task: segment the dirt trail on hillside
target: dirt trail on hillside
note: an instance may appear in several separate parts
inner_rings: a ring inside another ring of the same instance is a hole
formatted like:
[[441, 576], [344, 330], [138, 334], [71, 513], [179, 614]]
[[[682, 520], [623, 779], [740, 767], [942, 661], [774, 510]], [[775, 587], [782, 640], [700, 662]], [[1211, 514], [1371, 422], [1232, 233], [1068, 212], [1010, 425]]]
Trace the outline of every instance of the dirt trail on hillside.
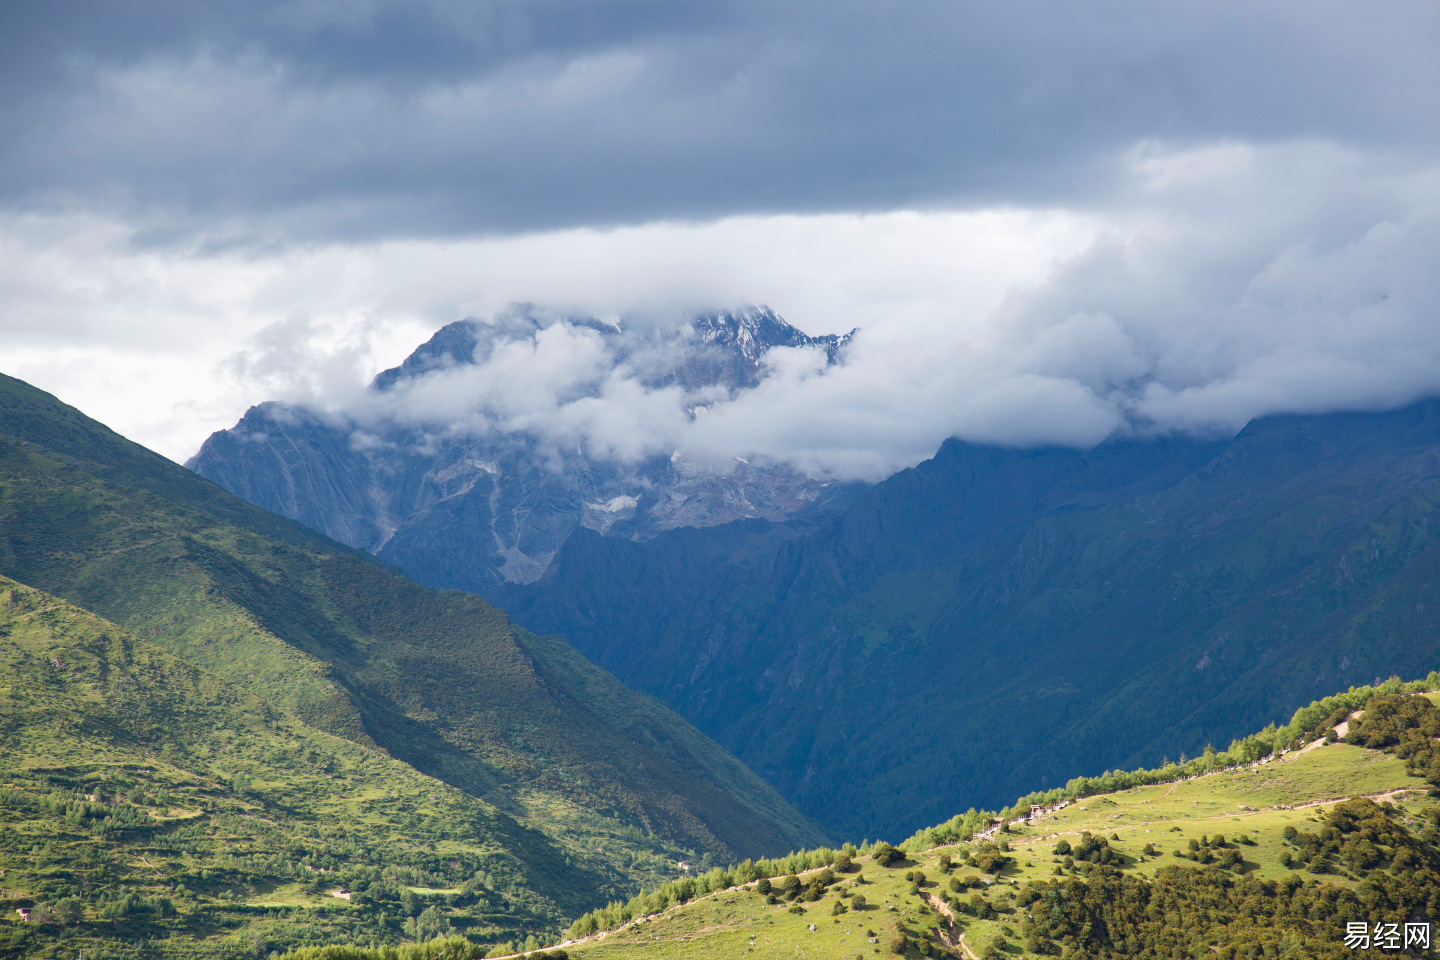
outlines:
[[1415, 787], [1407, 787], [1384, 792], [1368, 794], [1355, 794], [1313, 801], [1301, 804], [1292, 805], [1288, 809], [1302, 809], [1345, 801], [1356, 796], [1373, 800], [1377, 803], [1389, 801], [1400, 795], [1419, 790]]
[[[1341, 742], [1348, 732], [1350, 722], [1360, 718], [1364, 713], [1363, 709], [1352, 713], [1343, 721], [1335, 726], [1336, 742]], [[1297, 751], [1293, 751], [1281, 759], [1288, 760], [1301, 756], [1328, 744], [1323, 737], [1312, 741]]]
[[[1377, 803], [1390, 801], [1403, 794], [1418, 791], [1417, 787], [1407, 787], [1382, 792], [1366, 794], [1352, 794], [1310, 801], [1286, 806], [1282, 805], [1273, 806], [1268, 809], [1300, 810], [1342, 802], [1357, 797], [1371, 800]], [[1253, 809], [1248, 811], [1232, 812], [1224, 812], [1211, 816], [1197, 818], [1196, 823], [1211, 820], [1230, 820], [1240, 817], [1251, 816], [1268, 811], [1259, 809]]]
[[925, 893], [924, 899], [933, 911], [945, 921], [944, 927], [936, 929], [937, 935], [943, 947], [950, 951], [958, 950], [970, 960], [979, 960], [965, 943], [952, 910], [946, 902], [934, 894]]

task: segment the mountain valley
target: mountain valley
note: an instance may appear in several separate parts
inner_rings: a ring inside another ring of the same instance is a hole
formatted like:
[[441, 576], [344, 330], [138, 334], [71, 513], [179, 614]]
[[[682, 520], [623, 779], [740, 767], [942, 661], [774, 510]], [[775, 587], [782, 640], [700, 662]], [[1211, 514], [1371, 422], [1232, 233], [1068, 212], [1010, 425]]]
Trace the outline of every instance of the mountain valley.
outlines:
[[1440, 526], [1440, 403], [1428, 401], [1391, 413], [1272, 417], [1255, 421], [1232, 440], [1112, 441], [1090, 450], [994, 448], [947, 441], [935, 458], [865, 491], [837, 518], [804, 532], [754, 521], [701, 530], [676, 530], [637, 544], [577, 531], [539, 582], [491, 587], [486, 594], [529, 629], [562, 633], [595, 663], [666, 702], [728, 748], [834, 833], [855, 837], [918, 828], [955, 805], [995, 805], [1035, 784], [1056, 783], [1071, 775], [1158, 763], [1169, 750], [1198, 754], [1207, 742], [1242, 735], [1293, 703], [1341, 685], [1430, 669], [1440, 635], [1436, 531]]
[[[365, 553], [238, 499], [17, 380], [0, 379], [0, 724], [5, 732], [3, 901], [25, 917], [0, 923], [0, 950], [16, 956], [245, 957], [293, 950], [293, 960], [400, 960], [397, 944], [415, 943], [413, 960], [509, 955], [706, 957], [793, 947], [824, 956], [1165, 955], [1166, 931], [1141, 925], [1133, 943], [1093, 931], [1126, 920], [1121, 903], [1154, 896], [1182, 915], [1226, 889], [1268, 911], [1288, 896], [1318, 912], [1275, 944], [1280, 956], [1331, 956], [1335, 918], [1359, 917], [1351, 890], [1379, 889], [1389, 911], [1440, 908], [1430, 761], [1411, 733], [1366, 732], [1365, 713], [1440, 683], [1363, 685], [1369, 676], [1421, 672], [1435, 661], [1432, 533], [1440, 500], [1440, 402], [1385, 413], [1266, 418], [1231, 439], [1112, 440], [1090, 450], [1017, 450], [946, 442], [935, 458], [813, 514], [654, 531], [638, 540], [577, 526], [536, 581], [489, 583], [489, 598], [416, 586]], [[1189, 822], [1203, 803], [1248, 831], [1238, 847]], [[1291, 828], [1339, 839], [1302, 878]], [[1271, 942], [1263, 924], [1226, 940], [1197, 918], [1192, 931], [1212, 946]], [[1041, 921], [1032, 904], [1047, 898], [1104, 922]], [[1349, 682], [1362, 683], [1247, 737], [1274, 715]], [[1012, 823], [999, 847], [991, 822], [1024, 821], [1032, 804], [1054, 810], [1053, 824]], [[1374, 865], [1349, 840], [1355, 830], [1388, 837]], [[1115, 858], [1094, 861], [1054, 852], [1065, 838]], [[1422, 731], [1440, 710], [1397, 706]], [[914, 832], [893, 856], [873, 837]], [[1205, 744], [1238, 736], [1224, 754]]]

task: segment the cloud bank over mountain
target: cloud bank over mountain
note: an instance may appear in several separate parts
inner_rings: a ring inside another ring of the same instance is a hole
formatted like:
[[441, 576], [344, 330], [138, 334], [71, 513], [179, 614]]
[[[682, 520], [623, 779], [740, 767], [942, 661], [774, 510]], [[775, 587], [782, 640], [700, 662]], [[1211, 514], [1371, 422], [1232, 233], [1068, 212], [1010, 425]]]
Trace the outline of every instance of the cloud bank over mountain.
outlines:
[[581, 334], [550, 332], [463, 378], [436, 379], [420, 407], [454, 411], [464, 430], [516, 425], [625, 458], [678, 447], [716, 458], [773, 455], [833, 476], [873, 478], [927, 455], [945, 435], [1002, 442], [1088, 444], [1114, 432], [1233, 431], [1256, 413], [1390, 406], [1440, 389], [1440, 298], [1434, 278], [1440, 196], [1439, 7], [1421, 2], [1067, 5], [1041, 0], [999, 6], [625, 2], [375, 3], [53, 5], [7, 11], [0, 35], [0, 73], [10, 94], [0, 118], [0, 366], [110, 415], [117, 427], [181, 460], [253, 402], [276, 397], [335, 411], [363, 403], [362, 384], [446, 323], [531, 301], [559, 313], [645, 319], [765, 302], [811, 335], [860, 328], [841, 365], [823, 368], [802, 352], [777, 352], [762, 387], [691, 417], [695, 402], [610, 365]]
[[874, 480], [924, 457], [946, 436], [1010, 444], [1091, 445], [1113, 434], [1185, 432], [1228, 436], [1259, 414], [1396, 406], [1440, 390], [1440, 279], [1431, 267], [1440, 253], [1440, 179], [1431, 171], [1398, 175], [1324, 144], [1265, 150], [1227, 145], [1187, 152], [1138, 151], [1132, 156], [1134, 189], [1120, 198], [1090, 240], [1032, 282], [1014, 284], [988, 309], [958, 317], [940, 311], [856, 320], [862, 327], [832, 366], [821, 349], [772, 349], [759, 387], [729, 397], [648, 382], [641, 342], [647, 317], [626, 318], [641, 331], [623, 339], [557, 321], [536, 333], [527, 327], [474, 364], [445, 368], [384, 394], [291, 392], [293, 398], [367, 422], [400, 421], [445, 435], [524, 433], [545, 437], [556, 454], [583, 447], [592, 456], [630, 461], [678, 449], [720, 464], [739, 456], [787, 459], [818, 475]]

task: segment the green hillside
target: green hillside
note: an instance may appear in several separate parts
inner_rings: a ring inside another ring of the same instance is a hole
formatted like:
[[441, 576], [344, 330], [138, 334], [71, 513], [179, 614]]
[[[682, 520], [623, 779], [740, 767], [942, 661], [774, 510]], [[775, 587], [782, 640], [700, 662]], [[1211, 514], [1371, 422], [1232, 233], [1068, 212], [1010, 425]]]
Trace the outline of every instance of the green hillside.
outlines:
[[[77, 607], [0, 577], [0, 916], [0, 956], [73, 956], [82, 948], [92, 957], [140, 955], [235, 956], [316, 941], [396, 942], [453, 930], [481, 942], [499, 942], [556, 929], [586, 891], [621, 888], [616, 870], [571, 856], [552, 840], [487, 804], [375, 751], [308, 727], [262, 700]], [[19, 922], [22, 907], [52, 922]], [[413, 891], [448, 890], [415, 898]]]
[[573, 915], [618, 888], [674, 873], [678, 859], [725, 859], [815, 845], [825, 837], [747, 769], [667, 709], [591, 666], [560, 640], [529, 635], [477, 597], [427, 591], [349, 549], [255, 507], [120, 437], [49, 396], [14, 379], [0, 378], [0, 573], [68, 600], [240, 687], [314, 728], [407, 763], [537, 830], [604, 881], [550, 891], [559, 910]]
[[582, 918], [563, 950], [577, 960], [798, 956], [842, 959], [902, 956], [1124, 958], [1217, 957], [1341, 958], [1394, 956], [1399, 950], [1344, 946], [1347, 923], [1383, 924], [1430, 923], [1431, 945], [1440, 946], [1440, 721], [1439, 694], [1413, 694], [1440, 681], [1434, 674], [1422, 683], [1353, 690], [1302, 709], [1288, 727], [1268, 730], [1186, 764], [1106, 777], [1124, 788], [1097, 793], [1104, 779], [1077, 779], [1064, 789], [1029, 798], [1052, 806], [1030, 818], [1028, 801], [994, 816], [972, 811], [895, 847], [880, 843], [728, 868]]

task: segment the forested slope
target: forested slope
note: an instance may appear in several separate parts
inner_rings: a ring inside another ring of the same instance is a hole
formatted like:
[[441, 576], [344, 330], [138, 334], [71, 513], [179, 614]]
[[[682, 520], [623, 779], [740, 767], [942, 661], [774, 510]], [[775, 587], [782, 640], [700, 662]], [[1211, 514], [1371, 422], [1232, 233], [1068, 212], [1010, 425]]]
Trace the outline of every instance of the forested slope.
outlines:
[[955, 804], [995, 805], [1034, 785], [1054, 784], [1076, 773], [1158, 763], [1165, 751], [1197, 751], [1261, 725], [1286, 704], [1317, 697], [1333, 686], [1428, 670], [1440, 640], [1440, 404], [1430, 401], [1390, 413], [1274, 417], [1256, 421], [1230, 441], [1109, 442], [1089, 451], [1000, 449], [947, 442], [934, 459], [864, 492], [836, 521], [808, 531], [759, 524], [673, 532], [638, 545], [578, 531], [539, 583], [498, 587], [489, 594], [531, 629], [561, 632], [595, 662], [668, 703], [747, 762], [835, 833], [853, 836], [919, 828]]

